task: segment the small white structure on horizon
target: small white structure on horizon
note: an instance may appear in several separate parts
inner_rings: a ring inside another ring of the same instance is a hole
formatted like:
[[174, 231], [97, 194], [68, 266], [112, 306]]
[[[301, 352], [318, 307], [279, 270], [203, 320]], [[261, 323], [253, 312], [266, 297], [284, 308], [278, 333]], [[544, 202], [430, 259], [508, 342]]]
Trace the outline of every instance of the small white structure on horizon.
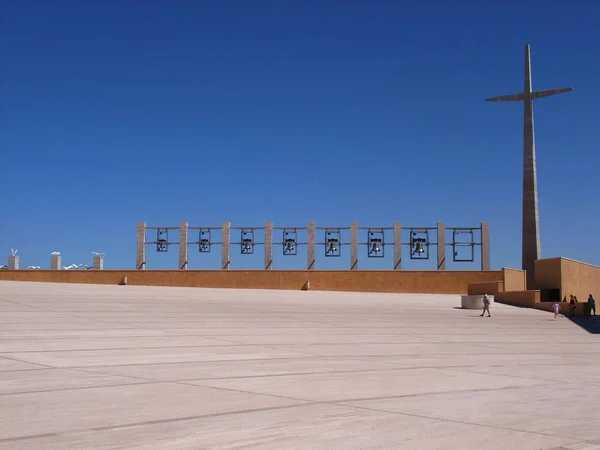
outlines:
[[93, 263], [92, 268], [95, 270], [103, 270], [104, 262], [104, 257], [105, 253], [93, 252], [91, 252], [93, 256]]
[[78, 270], [82, 268], [83, 267], [87, 268], [89, 266], [82, 264], [72, 264], [70, 265], [62, 268], [65, 270]]
[[60, 252], [56, 251], [51, 253], [51, 257], [50, 268], [52, 270], [61, 270], [61, 257]]
[[18, 250], [16, 249], [11, 248], [11, 254], [8, 258], [8, 265], [5, 267], [9, 270], [18, 270], [19, 268], [19, 255], [17, 255]]

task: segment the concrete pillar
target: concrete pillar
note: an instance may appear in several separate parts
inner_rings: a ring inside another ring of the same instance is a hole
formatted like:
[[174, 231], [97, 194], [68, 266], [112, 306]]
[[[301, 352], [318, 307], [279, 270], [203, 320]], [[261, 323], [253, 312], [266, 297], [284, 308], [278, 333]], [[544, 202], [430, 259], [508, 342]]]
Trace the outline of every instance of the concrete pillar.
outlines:
[[188, 222], [180, 222], [179, 243], [179, 270], [188, 270]]
[[315, 270], [315, 262], [316, 264], [315, 255], [315, 231], [316, 227], [314, 222], [310, 222], [308, 225], [307, 242], [307, 270]]
[[61, 255], [59, 254], [51, 254], [51, 258], [50, 267], [51, 270], [62, 270], [61, 259]]
[[103, 270], [104, 268], [104, 255], [100, 254], [98, 255], [94, 255], [93, 258], [93, 270]]
[[222, 238], [221, 240], [222, 244], [221, 267], [222, 270], [230, 270], [230, 230], [231, 224], [228, 222], [223, 222], [221, 232], [222, 230]]
[[272, 270], [273, 266], [273, 223], [269, 222], [265, 224], [264, 231], [264, 264], [265, 270]]
[[8, 269], [11, 270], [19, 270], [19, 255], [10, 255], [8, 258]]
[[351, 225], [351, 270], [357, 270], [358, 268], [358, 227], [358, 223], [354, 222]]
[[402, 252], [402, 246], [401, 248], [402, 243], [401, 232], [402, 228], [401, 227], [401, 223], [395, 222], [393, 227], [394, 243], [393, 241], [394, 251], [394, 270], [401, 270]]
[[[540, 259], [541, 255], [539, 220], [537, 179], [536, 156], [534, 129], [533, 104], [531, 70], [530, 47], [528, 43], [525, 48], [525, 58], [524, 90], [522, 96], [524, 107], [523, 157], [523, 181], [522, 204], [522, 269], [526, 271], [527, 289], [534, 289], [535, 282], [534, 269], [534, 261]], [[482, 228], [482, 269], [485, 259], [483, 252], [483, 225]], [[488, 261], [488, 269], [481, 270], [489, 270], [489, 258]]]
[[490, 237], [489, 222], [482, 222], [481, 225], [481, 270], [486, 271], [490, 271]]
[[437, 270], [446, 270], [446, 257], [445, 234], [445, 224], [441, 222], [437, 222]]
[[137, 226], [136, 243], [136, 270], [146, 270], [146, 222], [138, 222]]

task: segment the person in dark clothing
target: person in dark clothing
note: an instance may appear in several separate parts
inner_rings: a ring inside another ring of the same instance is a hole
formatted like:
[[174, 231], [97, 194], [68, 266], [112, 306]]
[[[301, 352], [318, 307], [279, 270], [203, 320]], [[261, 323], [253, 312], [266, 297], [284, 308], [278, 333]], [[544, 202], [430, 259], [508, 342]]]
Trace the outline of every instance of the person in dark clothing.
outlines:
[[569, 306], [571, 314], [571, 317], [575, 317], [575, 314], [577, 301], [576, 297], [575, 297], [571, 295]]
[[590, 313], [593, 312], [594, 317], [596, 314], [596, 310], [595, 299], [593, 298], [591, 293], [590, 292], [588, 299], [588, 303], [590, 306]]

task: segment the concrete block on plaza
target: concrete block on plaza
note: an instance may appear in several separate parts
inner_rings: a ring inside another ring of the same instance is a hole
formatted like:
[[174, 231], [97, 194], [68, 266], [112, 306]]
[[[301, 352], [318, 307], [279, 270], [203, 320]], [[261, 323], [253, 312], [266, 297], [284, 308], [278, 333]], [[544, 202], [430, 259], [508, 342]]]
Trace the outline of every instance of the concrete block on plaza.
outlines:
[[[465, 309], [482, 309], [484, 305], [483, 300], [484, 295], [461, 295], [461, 307]], [[488, 295], [490, 302], [490, 309], [494, 304], [494, 296]]]

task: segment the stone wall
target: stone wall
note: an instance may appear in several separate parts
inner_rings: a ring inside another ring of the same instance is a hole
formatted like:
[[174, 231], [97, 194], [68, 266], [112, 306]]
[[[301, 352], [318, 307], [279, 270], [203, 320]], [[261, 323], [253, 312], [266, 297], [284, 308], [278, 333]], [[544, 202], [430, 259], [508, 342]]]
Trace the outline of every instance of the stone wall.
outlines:
[[469, 283], [502, 281], [502, 271], [347, 271], [261, 270], [218, 270], [210, 271], [178, 270], [104, 270], [100, 271], [86, 270], [51, 271], [47, 270], [26, 270], [12, 271], [0, 271], [0, 280], [105, 284], [119, 284], [125, 274], [129, 285], [176, 286], [225, 288], [274, 289], [301, 290], [309, 280], [311, 290], [334, 291], [383, 292], [467, 294]]

